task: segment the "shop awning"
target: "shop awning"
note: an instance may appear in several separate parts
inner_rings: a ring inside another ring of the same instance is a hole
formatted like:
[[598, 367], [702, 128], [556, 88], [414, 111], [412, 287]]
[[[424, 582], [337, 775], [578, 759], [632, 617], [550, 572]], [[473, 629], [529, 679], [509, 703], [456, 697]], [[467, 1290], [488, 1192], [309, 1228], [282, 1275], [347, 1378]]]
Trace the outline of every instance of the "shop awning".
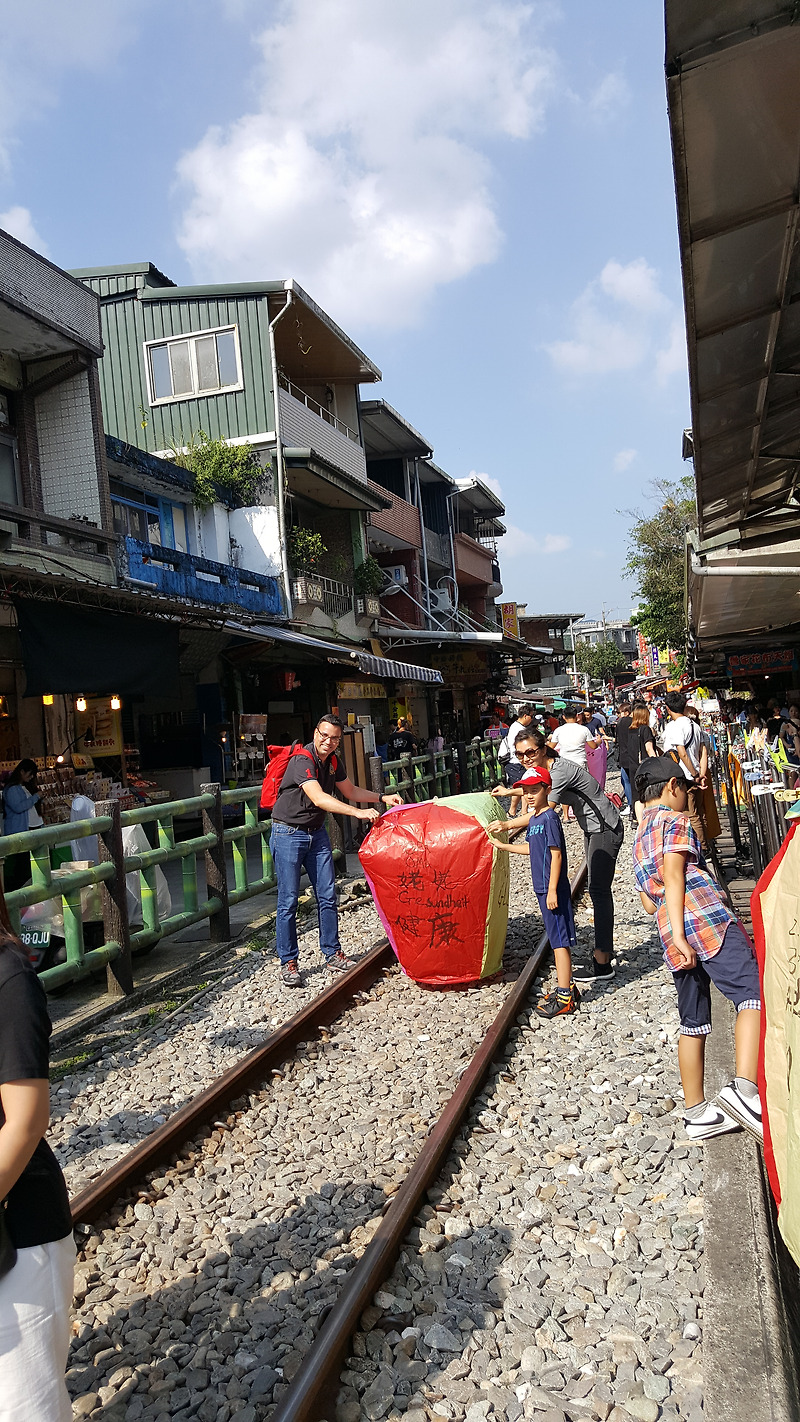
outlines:
[[26, 696], [63, 693], [175, 696], [179, 693], [179, 625], [159, 623], [148, 619], [62, 604], [45, 604], [19, 599], [14, 602], [26, 677]]
[[410, 681], [416, 681], [441, 684], [443, 679], [439, 670], [379, 657], [363, 652], [359, 648], [317, 639], [289, 628], [273, 626], [255, 625], [247, 626], [229, 621], [224, 624], [232, 632], [261, 641], [270, 640], [288, 643], [306, 650], [326, 655], [328, 660], [350, 664], [355, 662], [361, 671], [368, 675]]
[[440, 670], [392, 660], [364, 653], [357, 653], [356, 657], [361, 670], [367, 674], [382, 677], [391, 677], [399, 680], [424, 682], [440, 684], [444, 681]]

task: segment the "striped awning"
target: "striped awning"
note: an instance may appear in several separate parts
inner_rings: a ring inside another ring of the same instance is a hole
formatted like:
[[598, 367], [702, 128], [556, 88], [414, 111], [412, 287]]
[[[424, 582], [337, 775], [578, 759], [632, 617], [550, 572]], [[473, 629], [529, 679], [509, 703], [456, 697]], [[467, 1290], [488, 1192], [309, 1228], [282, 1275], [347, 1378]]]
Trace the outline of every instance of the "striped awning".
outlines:
[[397, 661], [356, 651], [355, 658], [362, 672], [381, 678], [387, 677], [405, 681], [416, 681], [429, 683], [442, 684], [443, 680], [442, 673], [437, 669]]

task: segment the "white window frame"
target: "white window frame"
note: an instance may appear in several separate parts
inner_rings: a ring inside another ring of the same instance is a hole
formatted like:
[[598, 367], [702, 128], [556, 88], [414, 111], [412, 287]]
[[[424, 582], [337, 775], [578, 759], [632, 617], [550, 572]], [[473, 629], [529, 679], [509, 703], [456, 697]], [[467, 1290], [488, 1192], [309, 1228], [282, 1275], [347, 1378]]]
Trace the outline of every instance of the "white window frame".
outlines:
[[[152, 407], [192, 400], [212, 398], [243, 390], [241, 350], [238, 325], [231, 323], [217, 327], [189, 331], [149, 340], [144, 342], [144, 362], [149, 404]], [[198, 375], [195, 342], [205, 337], [229, 332], [233, 334], [239, 379], [237, 384], [210, 390], [198, 390]], [[168, 346], [183, 342], [188, 343], [190, 367], [194, 388], [192, 392], [156, 398], [153, 386], [150, 350], [154, 347]]]

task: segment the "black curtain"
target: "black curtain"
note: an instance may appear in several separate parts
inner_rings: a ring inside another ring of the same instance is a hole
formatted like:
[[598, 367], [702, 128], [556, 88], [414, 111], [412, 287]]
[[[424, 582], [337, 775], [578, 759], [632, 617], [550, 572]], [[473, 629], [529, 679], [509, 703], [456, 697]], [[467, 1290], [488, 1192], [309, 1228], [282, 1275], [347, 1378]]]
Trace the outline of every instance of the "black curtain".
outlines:
[[19, 600], [14, 603], [21, 641], [23, 663], [26, 675], [26, 696], [54, 693], [69, 693], [172, 696], [179, 695], [179, 627], [135, 617], [94, 610], [86, 610], [59, 604], [43, 604]]

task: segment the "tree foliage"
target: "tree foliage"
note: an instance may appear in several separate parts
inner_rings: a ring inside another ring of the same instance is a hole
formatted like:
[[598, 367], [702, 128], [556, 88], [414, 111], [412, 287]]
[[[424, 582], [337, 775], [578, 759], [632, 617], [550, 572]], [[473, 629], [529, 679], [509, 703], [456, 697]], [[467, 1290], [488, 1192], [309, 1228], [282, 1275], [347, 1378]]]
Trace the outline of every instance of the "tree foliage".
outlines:
[[213, 439], [200, 429], [183, 447], [172, 451], [175, 463], [191, 472], [194, 477], [194, 503], [199, 508], [209, 508], [217, 501], [219, 488], [229, 491], [243, 507], [250, 505], [255, 501], [259, 485], [265, 474], [257, 455], [249, 445], [229, 445], [223, 440]]
[[629, 530], [626, 570], [634, 580], [640, 604], [633, 623], [647, 641], [660, 648], [669, 647], [679, 652], [685, 647], [687, 631], [684, 596], [685, 566], [685, 533], [694, 524], [696, 516], [693, 482], [689, 476], [675, 482], [657, 480], [653, 486], [658, 502], [656, 510], [646, 516], [638, 511], [631, 511], [632, 522]]
[[627, 664], [624, 654], [613, 640], [608, 639], [593, 645], [585, 641], [578, 641], [575, 650], [576, 664], [578, 672], [587, 674], [593, 679], [608, 681], [618, 672], [624, 669]]

